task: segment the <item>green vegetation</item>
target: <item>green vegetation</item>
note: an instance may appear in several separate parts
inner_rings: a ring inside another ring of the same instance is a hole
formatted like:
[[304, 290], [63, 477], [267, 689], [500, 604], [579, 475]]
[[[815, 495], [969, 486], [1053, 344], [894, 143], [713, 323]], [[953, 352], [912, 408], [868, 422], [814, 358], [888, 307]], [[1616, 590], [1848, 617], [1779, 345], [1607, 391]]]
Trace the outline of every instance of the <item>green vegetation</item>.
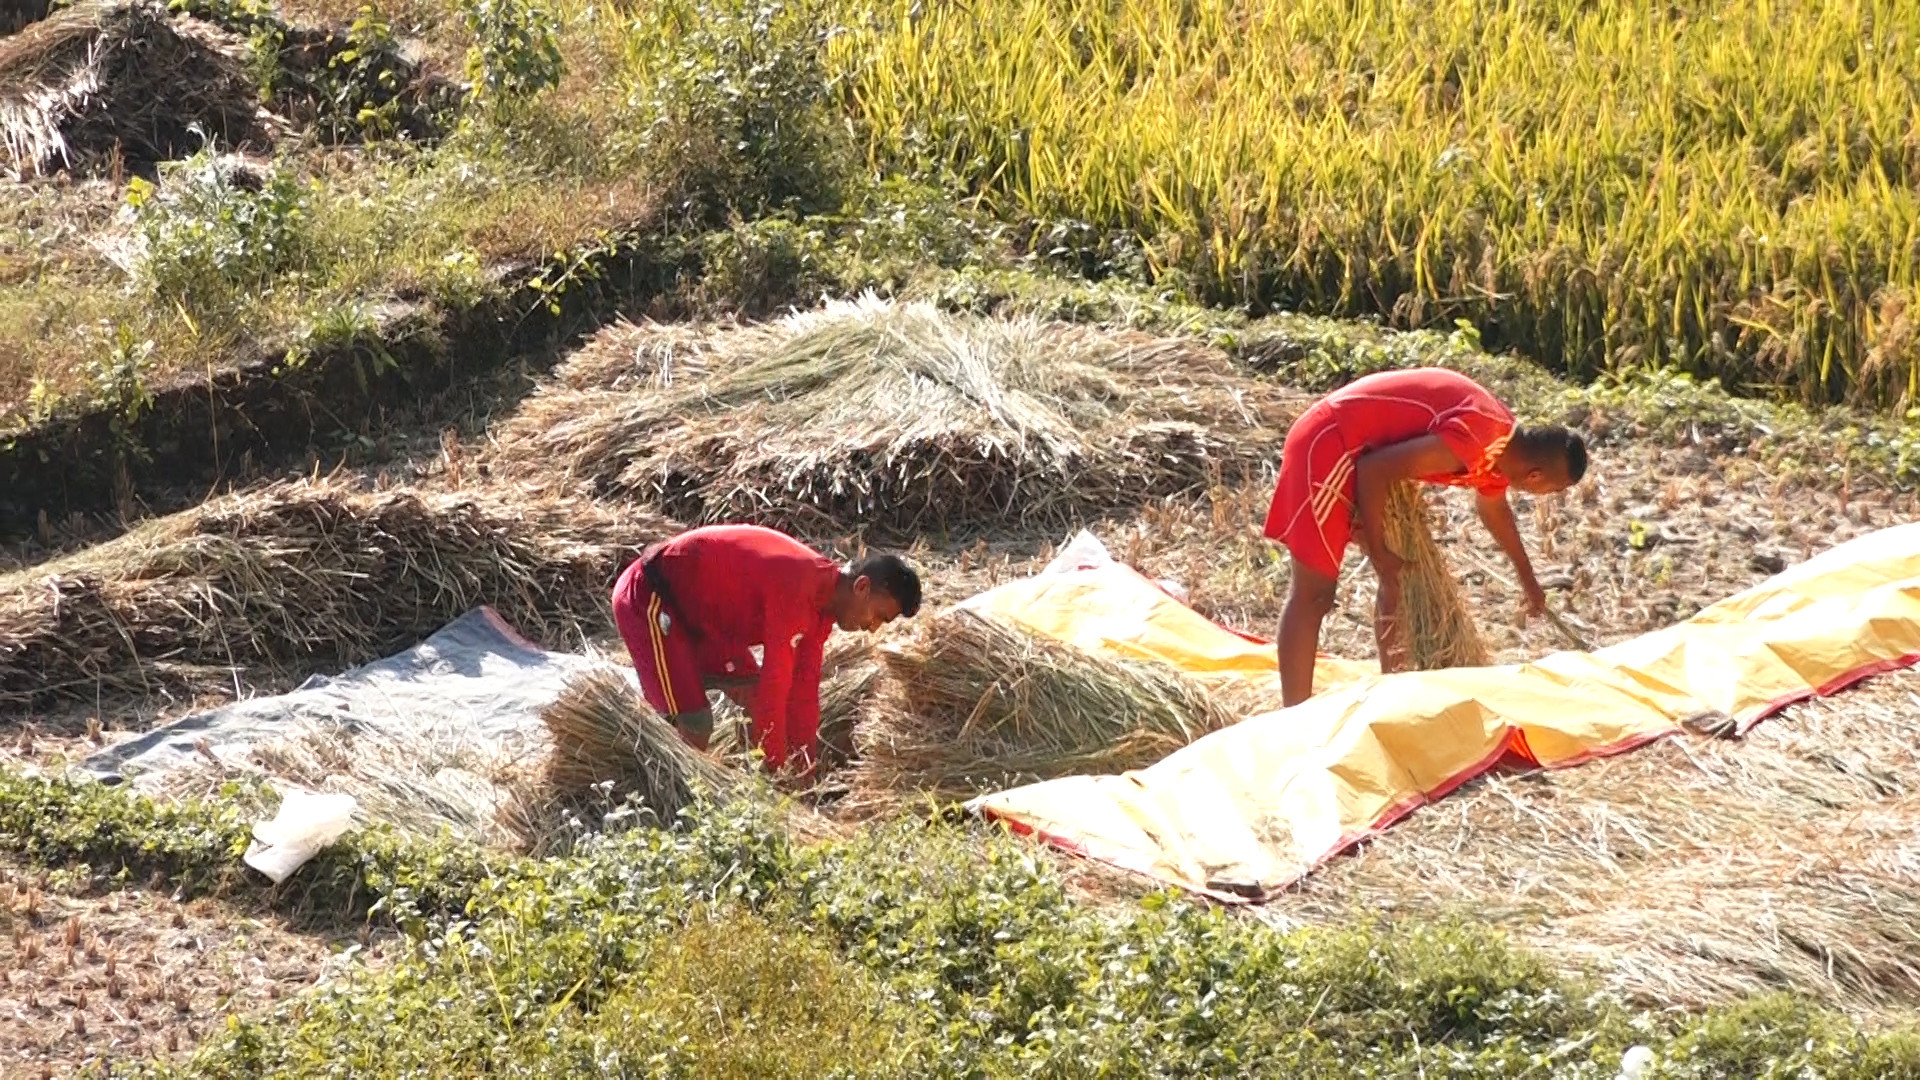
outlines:
[[[1870, 1035], [1806, 1003], [1778, 995], [1691, 1018], [1638, 1013], [1555, 975], [1544, 960], [1467, 921], [1420, 927], [1373, 924], [1286, 933], [1163, 893], [1114, 910], [1073, 899], [1030, 846], [959, 825], [894, 823], [846, 840], [796, 847], [763, 802], [697, 813], [672, 832], [643, 828], [606, 835], [570, 858], [497, 862], [481, 872], [476, 856], [379, 835], [353, 837], [295, 880], [356, 882], [362, 907], [406, 927], [408, 944], [392, 967], [342, 978], [265, 1016], [236, 1019], [183, 1068], [121, 1062], [119, 1074], [215, 1076], [637, 1073], [662, 1076], [1083, 1076], [1212, 1075], [1373, 1076], [1612, 1076], [1622, 1050], [1638, 1042], [1657, 1049], [1665, 1077], [1920, 1077], [1920, 1042], [1907, 1035]], [[0, 776], [0, 843], [47, 866], [85, 865], [97, 882], [119, 871], [164, 870], [191, 892], [254, 888], [233, 868], [258, 792], [165, 811], [117, 790]]]

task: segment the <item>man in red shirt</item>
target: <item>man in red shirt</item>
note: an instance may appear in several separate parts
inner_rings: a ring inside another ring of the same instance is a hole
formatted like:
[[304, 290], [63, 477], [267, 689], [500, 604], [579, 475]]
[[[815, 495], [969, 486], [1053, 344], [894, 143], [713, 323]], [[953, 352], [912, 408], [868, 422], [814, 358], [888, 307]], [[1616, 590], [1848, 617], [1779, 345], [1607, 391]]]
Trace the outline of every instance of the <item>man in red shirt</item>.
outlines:
[[1401, 601], [1400, 559], [1385, 546], [1382, 513], [1389, 486], [1403, 480], [1474, 488], [1479, 517], [1517, 570], [1528, 615], [1544, 613], [1545, 603], [1505, 494], [1510, 486], [1535, 496], [1560, 491], [1581, 480], [1588, 462], [1585, 442], [1564, 427], [1517, 428], [1511, 411], [1470, 378], [1446, 369], [1424, 368], [1378, 373], [1354, 381], [1313, 405], [1290, 427], [1264, 534], [1289, 548], [1293, 580], [1280, 625], [1278, 651], [1284, 705], [1295, 705], [1310, 696], [1320, 625], [1335, 601], [1335, 587], [1357, 511], [1363, 545], [1379, 579], [1374, 628], [1383, 672], [1404, 668], [1404, 648], [1394, 619]]
[[[835, 626], [851, 631], [871, 631], [898, 617], [916, 615], [922, 597], [918, 577], [897, 555], [869, 555], [845, 569], [785, 534], [759, 526], [721, 525], [694, 529], [650, 547], [621, 574], [613, 592], [614, 619], [639, 674], [645, 697], [696, 748], [705, 750], [714, 724], [705, 691], [720, 688], [749, 710], [753, 743], [762, 749], [767, 766], [778, 771], [792, 761], [802, 775], [811, 770], [817, 752], [821, 669], [824, 644]], [[763, 658], [757, 663], [749, 647], [761, 646]]]

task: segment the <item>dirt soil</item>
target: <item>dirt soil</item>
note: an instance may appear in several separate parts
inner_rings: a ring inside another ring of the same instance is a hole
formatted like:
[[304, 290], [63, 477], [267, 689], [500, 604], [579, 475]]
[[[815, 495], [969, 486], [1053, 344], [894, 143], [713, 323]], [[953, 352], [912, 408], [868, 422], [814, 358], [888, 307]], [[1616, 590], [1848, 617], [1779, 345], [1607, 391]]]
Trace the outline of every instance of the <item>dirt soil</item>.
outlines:
[[356, 932], [315, 933], [295, 929], [279, 916], [238, 903], [205, 898], [178, 904], [162, 888], [136, 887], [101, 893], [63, 893], [59, 881], [0, 855], [0, 1077], [65, 1076], [90, 1063], [182, 1058], [233, 1014], [258, 1014], [315, 984], [350, 951], [367, 963], [378, 964], [387, 945]]

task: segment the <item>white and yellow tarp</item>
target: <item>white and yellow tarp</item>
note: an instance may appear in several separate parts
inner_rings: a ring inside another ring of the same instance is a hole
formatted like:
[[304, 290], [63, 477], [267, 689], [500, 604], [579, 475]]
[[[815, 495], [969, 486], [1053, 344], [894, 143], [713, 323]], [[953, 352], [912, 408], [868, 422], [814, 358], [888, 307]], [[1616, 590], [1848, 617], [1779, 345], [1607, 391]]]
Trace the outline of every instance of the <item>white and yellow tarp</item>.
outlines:
[[[1255, 716], [1202, 739], [1148, 768], [1119, 775], [1062, 778], [984, 796], [969, 804], [975, 811], [1070, 850], [1223, 900], [1265, 899], [1338, 853], [1502, 761], [1556, 768], [1624, 751], [1673, 733], [1685, 718], [1717, 711], [1744, 729], [1788, 704], [1920, 659], [1920, 523], [1883, 530], [1839, 546], [1669, 628], [1593, 652], [1561, 652], [1524, 665], [1379, 675], [1373, 665], [1321, 659], [1314, 698], [1293, 708]], [[1273, 646], [1213, 624], [1125, 566], [1102, 566], [1018, 581], [976, 596], [965, 604], [1086, 648], [1164, 662], [1210, 684], [1276, 679]]]

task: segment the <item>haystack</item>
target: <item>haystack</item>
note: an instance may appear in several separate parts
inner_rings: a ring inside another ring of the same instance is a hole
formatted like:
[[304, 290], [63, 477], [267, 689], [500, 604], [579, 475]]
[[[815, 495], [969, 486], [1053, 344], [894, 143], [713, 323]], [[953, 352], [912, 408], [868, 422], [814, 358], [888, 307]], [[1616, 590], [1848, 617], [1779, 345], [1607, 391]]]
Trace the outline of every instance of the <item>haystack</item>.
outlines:
[[471, 495], [362, 492], [331, 482], [295, 482], [218, 499], [202, 507], [146, 524], [123, 537], [51, 563], [0, 576], [0, 710], [60, 699], [93, 702], [98, 695], [233, 690], [241, 672], [296, 675], [369, 661], [407, 646], [481, 603], [491, 605], [522, 632], [555, 646], [576, 641], [603, 626], [611, 579], [641, 545], [672, 532], [671, 524], [650, 518], [621, 519], [589, 506], [536, 499], [509, 503]]
[[865, 300], [758, 326], [706, 330], [621, 327], [581, 352], [526, 404], [502, 436], [498, 466], [517, 476], [639, 501], [685, 521], [749, 520], [793, 528], [874, 528], [902, 532], [1023, 524], [1054, 526], [1268, 468], [1299, 402], [1292, 392], [1241, 377], [1223, 354], [1192, 341], [942, 313], [930, 306]]
[[8, 167], [18, 179], [66, 168], [101, 171], [116, 157], [134, 168], [186, 156], [210, 141], [227, 149], [264, 143], [257, 89], [240, 59], [244, 45], [203, 24], [170, 17], [164, 6], [151, 0], [83, 0], [0, 41], [0, 144]]
[[540, 823], [579, 813], [584, 808], [614, 808], [631, 797], [662, 823], [673, 823], [682, 810], [701, 798], [726, 798], [738, 789], [745, 778], [687, 745], [668, 722], [655, 713], [620, 675], [609, 669], [598, 669], [572, 679], [559, 698], [541, 714], [552, 744], [538, 774], [545, 802], [533, 818], [516, 824], [524, 833], [553, 833], [553, 829]]
[[859, 759], [853, 767], [850, 807], [881, 809], [928, 795], [955, 800], [1017, 784], [1072, 774], [1117, 772], [1146, 765], [1236, 719], [1194, 683], [1166, 666], [1103, 657], [1058, 640], [1031, 635], [995, 618], [958, 608], [933, 619], [911, 642], [881, 648], [886, 679], [856, 730]]
[[1388, 493], [1383, 522], [1388, 546], [1403, 559], [1400, 619], [1409, 661], [1413, 670], [1488, 665], [1492, 655], [1481, 638], [1453, 570], [1431, 534], [1426, 497], [1414, 482], [1395, 483]]

